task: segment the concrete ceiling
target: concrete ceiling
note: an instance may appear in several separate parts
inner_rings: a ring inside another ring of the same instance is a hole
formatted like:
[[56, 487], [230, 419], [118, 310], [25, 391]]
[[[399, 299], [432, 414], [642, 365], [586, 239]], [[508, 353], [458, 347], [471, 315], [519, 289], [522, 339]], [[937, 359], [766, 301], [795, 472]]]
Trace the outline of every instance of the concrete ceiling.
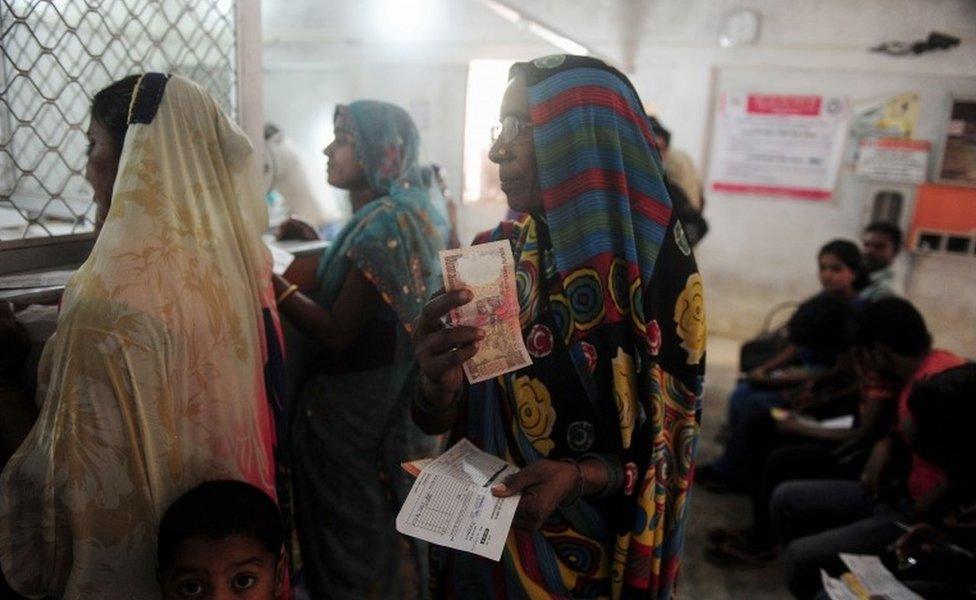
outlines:
[[358, 44], [385, 43], [434, 44], [465, 44], [518, 43], [532, 41], [534, 37], [501, 18], [476, 0], [414, 0], [405, 2], [423, 9], [422, 24], [413, 32], [407, 24], [401, 29], [390, 19], [396, 19], [395, 12], [387, 9], [403, 0], [360, 0], [356, 2], [343, 2], [332, 0], [262, 0], [263, 25], [266, 40], [312, 40]]
[[[691, 48], [716, 47], [725, 16], [733, 10], [749, 7], [760, 11], [762, 18], [760, 45], [780, 48], [863, 49], [891, 39], [923, 39], [931, 29], [944, 31], [971, 41], [976, 39], [976, 1], [942, 0], [644, 0], [505, 0], [508, 4], [598, 52], [625, 62], [651, 47]], [[265, 44], [364, 47], [376, 46], [404, 48], [490, 48], [545, 44], [532, 34], [501, 18], [476, 0], [262, 0]], [[403, 22], [414, 18], [396, 18], [396, 6], [416, 6], [415, 29], [404, 32]]]

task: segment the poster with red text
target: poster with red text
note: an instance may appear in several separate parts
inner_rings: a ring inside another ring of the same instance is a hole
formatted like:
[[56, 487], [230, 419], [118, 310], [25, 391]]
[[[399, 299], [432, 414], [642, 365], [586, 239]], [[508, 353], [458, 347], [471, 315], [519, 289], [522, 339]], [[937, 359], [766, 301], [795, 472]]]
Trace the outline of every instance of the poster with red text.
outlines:
[[831, 199], [842, 157], [846, 121], [849, 113], [849, 99], [829, 96], [745, 93], [723, 93], [719, 98], [710, 157], [709, 188], [714, 192], [727, 194], [821, 201]]

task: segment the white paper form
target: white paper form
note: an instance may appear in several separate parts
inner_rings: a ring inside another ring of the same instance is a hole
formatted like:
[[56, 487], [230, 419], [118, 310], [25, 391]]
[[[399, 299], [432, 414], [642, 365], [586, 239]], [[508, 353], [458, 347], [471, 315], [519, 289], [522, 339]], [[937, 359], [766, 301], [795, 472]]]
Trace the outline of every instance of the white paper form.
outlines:
[[426, 465], [421, 471], [396, 519], [397, 530], [401, 533], [443, 546], [469, 552], [498, 561], [502, 553], [520, 497], [498, 498], [491, 495], [491, 486], [513, 473], [518, 472], [518, 468], [480, 450], [467, 440], [463, 439], [446, 452]]
[[774, 407], [770, 409], [770, 414], [773, 419], [777, 421], [784, 421], [791, 418], [802, 425], [819, 429], [849, 429], [853, 427], [855, 420], [854, 415], [845, 415], [820, 421], [804, 415], [800, 415], [789, 410], [778, 407]]
[[859, 600], [857, 595], [853, 593], [841, 579], [832, 578], [821, 568], [821, 581], [824, 589], [828, 596], [832, 600]]
[[277, 275], [282, 276], [294, 260], [294, 255], [271, 243], [265, 242], [271, 254], [273, 261], [273, 273]]
[[923, 600], [923, 598], [898, 581], [890, 571], [885, 567], [877, 556], [867, 555], [859, 555], [840, 553], [840, 558], [848, 568], [852, 574], [868, 592], [872, 598], [885, 598], [889, 600]]
[[800, 415], [795, 417], [797, 421], [805, 425], [820, 429], [849, 429], [853, 427], [855, 420], [854, 415], [846, 415], [818, 421], [818, 420]]

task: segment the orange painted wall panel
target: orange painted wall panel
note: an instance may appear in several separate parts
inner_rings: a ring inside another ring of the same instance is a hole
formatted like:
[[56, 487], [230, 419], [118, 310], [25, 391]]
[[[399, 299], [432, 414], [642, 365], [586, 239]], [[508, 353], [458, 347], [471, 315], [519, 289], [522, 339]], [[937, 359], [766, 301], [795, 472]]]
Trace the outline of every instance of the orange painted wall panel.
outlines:
[[932, 231], [966, 235], [976, 235], [976, 188], [931, 184], [924, 184], [919, 186], [916, 198], [915, 212], [909, 236], [913, 249], [917, 244], [918, 231]]

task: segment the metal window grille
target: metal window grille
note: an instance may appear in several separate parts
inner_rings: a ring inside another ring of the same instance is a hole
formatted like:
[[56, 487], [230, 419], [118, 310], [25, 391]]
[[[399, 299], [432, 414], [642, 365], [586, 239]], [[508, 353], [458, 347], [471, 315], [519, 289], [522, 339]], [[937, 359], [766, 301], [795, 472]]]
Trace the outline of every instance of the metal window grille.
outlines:
[[237, 115], [236, 33], [235, 0], [0, 0], [0, 246], [11, 240], [62, 236], [92, 231], [95, 212], [88, 183], [84, 176], [87, 142], [86, 133], [92, 96], [100, 89], [129, 74], [151, 71], [178, 73], [196, 81], [213, 94], [231, 116]]

